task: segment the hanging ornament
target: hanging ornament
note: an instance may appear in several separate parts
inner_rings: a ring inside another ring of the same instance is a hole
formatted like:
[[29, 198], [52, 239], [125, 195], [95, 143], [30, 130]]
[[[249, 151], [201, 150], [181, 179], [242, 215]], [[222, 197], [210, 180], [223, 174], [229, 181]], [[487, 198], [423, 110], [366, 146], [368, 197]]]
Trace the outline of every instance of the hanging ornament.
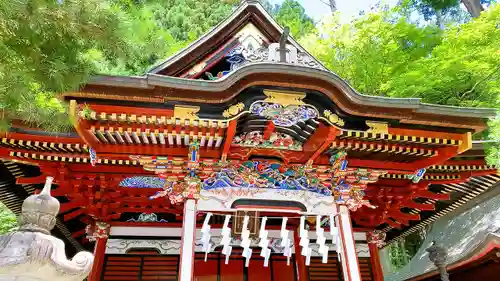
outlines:
[[271, 251], [268, 247], [269, 245], [268, 232], [265, 228], [267, 220], [267, 217], [263, 217], [261, 223], [259, 234], [260, 241], [259, 243], [259, 247], [261, 247], [261, 251], [260, 256], [264, 258], [264, 267], [268, 267], [268, 262], [271, 252]]
[[242, 229], [241, 234], [242, 239], [241, 246], [243, 250], [242, 256], [246, 258], [245, 263], [245, 267], [249, 267], [249, 261], [252, 255], [252, 250], [250, 247], [251, 242], [250, 239], [250, 232], [248, 229], [249, 217], [250, 216], [246, 215], [244, 217]]
[[287, 257], [287, 265], [290, 265], [291, 249], [291, 241], [289, 237], [289, 232], [286, 228], [288, 217], [283, 217], [282, 225], [281, 230], [281, 245], [284, 249], [283, 250], [283, 255]]
[[330, 233], [332, 237], [332, 241], [335, 241], [335, 239], [338, 235], [338, 229], [336, 225], [334, 220], [335, 216], [333, 215], [328, 216], [330, 217]]
[[207, 261], [207, 257], [208, 255], [211, 251], [212, 247], [212, 243], [210, 243], [210, 237], [211, 239], [210, 230], [211, 228], [209, 224], [210, 217], [212, 216], [212, 213], [207, 213], [201, 230], [202, 236], [201, 240], [203, 244], [203, 250], [205, 253], [205, 262]]
[[90, 162], [93, 167], [96, 165], [97, 161], [97, 157], [96, 152], [93, 148], [89, 148], [89, 152]]
[[300, 221], [299, 233], [300, 239], [299, 245], [302, 247], [301, 254], [302, 255], [306, 257], [309, 255], [309, 249], [310, 251], [309, 245], [310, 239], [309, 241], [308, 234], [309, 233], [307, 229], [305, 229], [305, 216], [301, 216]]
[[301, 254], [304, 256], [306, 256], [308, 251], [309, 245], [308, 230], [305, 229], [305, 216], [301, 216], [300, 219], [299, 234], [300, 240], [299, 245], [303, 247], [302, 248]]
[[226, 258], [225, 260], [225, 264], [228, 264], [229, 258], [231, 254], [232, 248], [232, 246], [230, 246], [231, 238], [231, 230], [228, 226], [231, 216], [232, 215], [226, 215], [222, 229], [222, 237], [221, 244], [223, 245], [222, 254], [224, 254]]
[[318, 245], [318, 253], [323, 256], [323, 263], [326, 263], [327, 261], [328, 254], [329, 248], [326, 244], [326, 239], [324, 235], [324, 230], [321, 226], [321, 217], [319, 214], [316, 218], [316, 231], [317, 239], [316, 241]]
[[330, 233], [332, 237], [332, 242], [336, 244], [337, 250], [336, 248], [338, 258], [340, 263], [341, 257], [341, 248], [339, 230], [335, 223], [335, 217], [334, 215], [330, 215]]

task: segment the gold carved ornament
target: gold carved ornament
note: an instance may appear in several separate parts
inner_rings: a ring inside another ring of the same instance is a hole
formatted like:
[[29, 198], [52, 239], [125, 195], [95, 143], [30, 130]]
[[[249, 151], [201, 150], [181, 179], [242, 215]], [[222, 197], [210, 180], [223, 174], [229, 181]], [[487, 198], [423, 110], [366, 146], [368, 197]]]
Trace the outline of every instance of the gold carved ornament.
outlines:
[[190, 119], [198, 119], [198, 117], [197, 113], [199, 112], [200, 108], [199, 106], [178, 105], [177, 105], [175, 105], [174, 110], [174, 116], [175, 118], [192, 120]]
[[326, 117], [329, 122], [333, 124], [341, 127], [344, 126], [345, 123], [343, 119], [340, 118], [337, 114], [333, 113], [329, 110], [325, 110], [324, 112], [324, 116]]
[[224, 111], [222, 115], [224, 116], [222, 117], [229, 118], [235, 116], [241, 112], [244, 108], [245, 107], [243, 103], [242, 104], [241, 102], [231, 106], [225, 110]]
[[264, 94], [268, 97], [263, 101], [270, 103], [279, 104], [285, 107], [289, 105], [304, 105], [303, 99], [304, 99], [306, 95], [305, 93], [293, 92], [280, 91], [280, 92], [268, 90], [264, 90]]
[[388, 130], [388, 124], [384, 122], [370, 121], [366, 121], [366, 124], [369, 128], [366, 133], [379, 134], [385, 135], [389, 133]]

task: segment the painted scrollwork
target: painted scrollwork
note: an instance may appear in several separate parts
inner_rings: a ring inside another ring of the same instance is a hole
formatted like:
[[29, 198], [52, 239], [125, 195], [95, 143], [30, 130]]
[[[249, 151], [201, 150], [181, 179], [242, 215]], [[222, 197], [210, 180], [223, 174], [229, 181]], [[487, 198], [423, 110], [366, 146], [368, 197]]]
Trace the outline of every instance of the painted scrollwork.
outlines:
[[125, 239], [109, 239], [106, 245], [106, 254], [125, 254], [131, 250], [141, 248], [152, 248], [157, 250], [161, 254], [180, 254], [180, 240], [157, 240]]

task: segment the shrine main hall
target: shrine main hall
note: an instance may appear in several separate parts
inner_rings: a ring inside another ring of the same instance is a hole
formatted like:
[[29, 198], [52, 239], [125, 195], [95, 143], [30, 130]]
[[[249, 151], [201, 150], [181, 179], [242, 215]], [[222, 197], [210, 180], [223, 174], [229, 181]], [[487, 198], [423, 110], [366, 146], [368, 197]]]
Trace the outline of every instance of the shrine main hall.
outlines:
[[6, 183], [0, 185], [0, 199], [15, 213], [20, 214], [23, 200], [42, 189], [47, 177], [53, 180], [51, 194], [61, 203], [52, 234], [65, 242], [68, 258], [81, 251], [94, 252], [94, 261], [88, 281], [194, 280], [199, 281], [318, 281], [323, 280], [384, 281], [378, 253], [380, 247], [422, 229], [489, 189], [500, 181], [496, 168], [485, 163], [483, 146], [472, 137], [486, 129], [486, 121], [495, 115], [495, 109], [463, 108], [425, 104], [418, 98], [402, 99], [362, 95], [313, 57], [270, 17], [258, 1], [244, 1], [228, 18], [195, 42], [141, 76], [96, 76], [78, 91], [65, 93], [59, 97], [67, 102], [74, 129], [71, 133], [51, 133], [16, 122], [3, 137], [0, 145], [1, 174]]

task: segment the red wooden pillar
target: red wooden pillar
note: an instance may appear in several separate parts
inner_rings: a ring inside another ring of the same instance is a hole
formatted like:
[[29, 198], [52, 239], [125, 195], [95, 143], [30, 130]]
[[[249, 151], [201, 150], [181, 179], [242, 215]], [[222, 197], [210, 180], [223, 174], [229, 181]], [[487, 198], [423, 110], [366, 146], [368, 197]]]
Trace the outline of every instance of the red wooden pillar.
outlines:
[[336, 217], [336, 223], [339, 229], [340, 240], [341, 244], [341, 262], [344, 274], [344, 281], [361, 281], [361, 276], [359, 264], [357, 255], [356, 250], [355, 243], [349, 210], [346, 205], [337, 205], [338, 213]]
[[100, 281], [102, 273], [104, 262], [104, 257], [106, 248], [107, 238], [107, 237], [103, 238], [96, 238], [96, 242], [94, 250], [94, 260], [92, 268], [88, 278], [88, 281]]
[[294, 232], [294, 242], [295, 258], [297, 273], [297, 280], [300, 281], [306, 281], [308, 280], [308, 276], [305, 264], [304, 256], [302, 256], [301, 252], [301, 248], [299, 244], [300, 242], [300, 238], [298, 234], [298, 230], [297, 228]]
[[371, 264], [373, 276], [373, 281], [384, 281], [384, 278], [382, 268], [380, 261], [379, 254], [378, 246], [374, 243], [368, 243], [369, 247]]

